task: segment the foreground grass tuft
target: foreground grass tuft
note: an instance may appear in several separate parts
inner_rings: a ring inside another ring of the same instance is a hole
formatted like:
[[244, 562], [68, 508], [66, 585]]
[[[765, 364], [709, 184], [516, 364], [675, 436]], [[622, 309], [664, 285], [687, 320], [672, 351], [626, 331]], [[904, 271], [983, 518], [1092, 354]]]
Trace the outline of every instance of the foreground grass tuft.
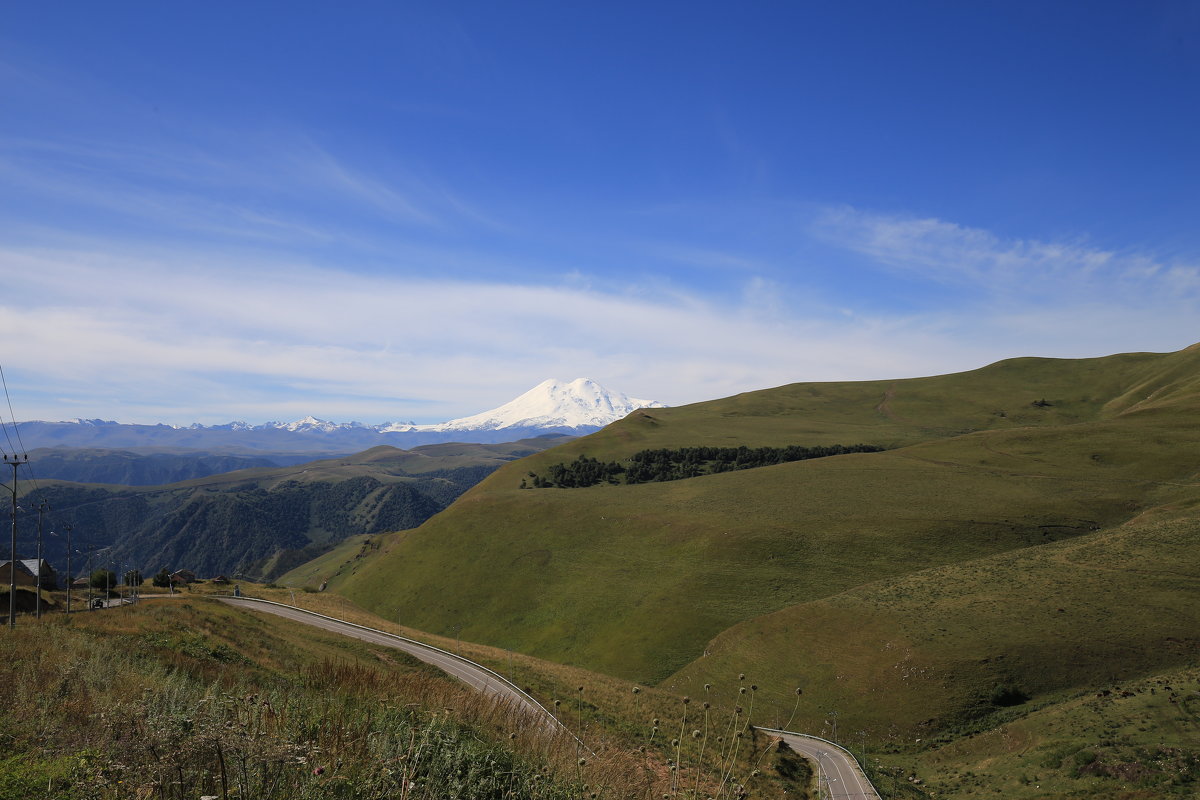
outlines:
[[11, 756], [0, 764], [0, 800], [32, 798], [193, 799], [203, 796], [263, 800], [275, 798], [545, 798], [645, 796], [654, 779], [648, 770], [631, 770], [616, 754], [590, 759], [587, 769], [578, 764], [574, 741], [546, 735], [537, 723], [400, 655], [330, 636], [292, 636], [285, 628], [212, 604], [175, 600], [115, 612], [50, 618], [0, 636], [1, 744]]

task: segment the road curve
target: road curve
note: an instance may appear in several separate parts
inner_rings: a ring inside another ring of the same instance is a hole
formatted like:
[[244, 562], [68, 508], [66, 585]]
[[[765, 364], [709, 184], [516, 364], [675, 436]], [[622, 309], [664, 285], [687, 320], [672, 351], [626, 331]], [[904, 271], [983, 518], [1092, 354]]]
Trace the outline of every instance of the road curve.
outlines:
[[781, 738], [791, 748], [819, 766], [819, 776], [821, 784], [821, 797], [839, 800], [876, 800], [880, 797], [852, 755], [838, 745], [820, 738], [768, 728], [756, 728], [764, 733]]
[[[399, 649], [461, 680], [479, 691], [493, 695], [521, 710], [545, 721], [548, 727], [566, 730], [554, 716], [518, 687], [491, 670], [447, 651], [402, 637], [278, 603], [250, 598], [218, 597], [222, 602], [275, 615], [375, 644]], [[794, 750], [818, 765], [822, 793], [820, 797], [832, 800], [879, 800], [879, 796], [853, 757], [838, 745], [816, 737], [768, 728], [757, 728], [762, 732], [781, 738]]]
[[452, 653], [402, 637], [282, 604], [251, 598], [219, 597], [220, 601], [236, 606], [272, 614], [378, 645], [399, 649], [439, 669], [484, 693], [492, 695], [534, 717], [547, 720], [548, 727], [562, 727], [555, 717], [521, 689], [491, 670]]

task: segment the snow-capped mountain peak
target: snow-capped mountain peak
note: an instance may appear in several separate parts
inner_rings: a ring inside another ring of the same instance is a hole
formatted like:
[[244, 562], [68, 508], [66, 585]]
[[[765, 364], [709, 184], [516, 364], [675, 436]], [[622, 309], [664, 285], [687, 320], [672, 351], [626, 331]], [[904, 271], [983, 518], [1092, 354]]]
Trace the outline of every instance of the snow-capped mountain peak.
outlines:
[[417, 430], [436, 431], [465, 430], [497, 430], [507, 428], [536, 428], [561, 429], [599, 428], [619, 419], [640, 408], [665, 407], [662, 403], [630, 397], [622, 393], [609, 391], [594, 381], [586, 378], [578, 378], [570, 382], [548, 379], [508, 403], [489, 411], [439, 424], [415, 426]]
[[130, 447], [167, 444], [194, 448], [252, 442], [267, 449], [314, 448], [322, 451], [345, 452], [386, 444], [402, 446], [438, 442], [500, 442], [547, 434], [583, 435], [603, 427], [641, 408], [663, 408], [660, 402], [639, 399], [606, 389], [591, 379], [580, 378], [570, 381], [546, 380], [511, 401], [492, 410], [438, 424], [417, 424], [413, 422], [393, 422], [382, 425], [365, 425], [359, 422], [335, 423], [310, 415], [292, 422], [273, 421], [254, 426], [241, 420], [217, 425], [192, 424], [188, 427], [163, 425], [129, 425], [98, 419], [76, 419], [68, 423], [24, 423], [47, 428], [47, 441], [53, 445]]
[[287, 423], [267, 423], [274, 427], [292, 432], [303, 431], [312, 431], [329, 432], [344, 427], [348, 427], [348, 425], [335, 423], [319, 419], [309, 415], [302, 419]]

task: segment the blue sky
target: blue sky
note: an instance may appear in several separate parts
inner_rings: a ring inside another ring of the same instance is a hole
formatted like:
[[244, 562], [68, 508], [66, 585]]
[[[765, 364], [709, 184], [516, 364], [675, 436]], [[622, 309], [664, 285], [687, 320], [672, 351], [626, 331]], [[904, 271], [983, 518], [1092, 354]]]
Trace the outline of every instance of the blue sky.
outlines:
[[497, 406], [545, 378], [586, 376], [635, 396], [680, 404], [796, 381], [901, 377], [969, 369], [1009, 356], [1085, 357], [1132, 350], [1176, 350], [1200, 340], [1200, 154], [1196, 138], [1200, 81], [1200, 5], [1180, 2], [421, 3], [79, 3], [10, 5], [0, 30], [0, 348], [17, 419], [95, 417], [131, 422], [260, 421], [314, 415], [339, 421], [443, 420]]

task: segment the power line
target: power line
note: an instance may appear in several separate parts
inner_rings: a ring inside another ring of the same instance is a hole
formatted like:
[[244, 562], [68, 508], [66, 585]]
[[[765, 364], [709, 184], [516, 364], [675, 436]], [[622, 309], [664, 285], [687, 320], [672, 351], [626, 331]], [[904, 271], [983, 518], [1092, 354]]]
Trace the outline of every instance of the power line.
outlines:
[[[19, 443], [20, 437], [12, 407], [7, 387], [6, 379], [3, 372], [2, 365], [0, 365], [0, 383], [2, 383], [10, 414], [14, 431], [17, 435]], [[9, 444], [9, 448], [15, 456], [18, 451], [14, 445], [6, 427], [0, 418], [0, 425]], [[25, 453], [23, 444], [21, 442], [21, 453]]]
[[[37, 536], [39, 556], [38, 577], [40, 583], [40, 565], [42, 521], [45, 513], [51, 509], [37, 481], [20, 433], [3, 369], [0, 363], [0, 384], [3, 388], [12, 428], [17, 440], [23, 460], [21, 462], [25, 467], [38, 505], [40, 509]], [[15, 569], [17, 532], [16, 511], [16, 498], [19, 491], [17, 471], [14, 466], [12, 493], [14, 501], [13, 518], [13, 564], [9, 569]], [[0, 426], [13, 454], [13, 462], [16, 463], [18, 450], [8, 432], [8, 427], [0, 416]], [[39, 594], [38, 607], [40, 616], [40, 592]], [[55, 517], [51, 516], [51, 523], [55, 523]], [[7, 455], [4, 460], [8, 461]]]
[[[2, 366], [0, 363], [0, 385], [2, 385], [10, 415], [12, 429], [17, 438], [17, 442], [20, 447], [20, 452], [28, 463], [28, 455], [23, 442], [16, 419]], [[34, 493], [40, 503], [46, 503], [44, 494], [36, 479], [31, 465], [26, 464], [27, 468], [28, 480], [32, 484]], [[8, 441], [10, 447], [15, 457], [17, 449], [13, 444], [12, 439], [8, 433], [7, 426], [3, 424], [4, 420], [0, 419], [0, 428], [4, 429], [5, 437]], [[14, 491], [17, 489], [14, 481]]]

